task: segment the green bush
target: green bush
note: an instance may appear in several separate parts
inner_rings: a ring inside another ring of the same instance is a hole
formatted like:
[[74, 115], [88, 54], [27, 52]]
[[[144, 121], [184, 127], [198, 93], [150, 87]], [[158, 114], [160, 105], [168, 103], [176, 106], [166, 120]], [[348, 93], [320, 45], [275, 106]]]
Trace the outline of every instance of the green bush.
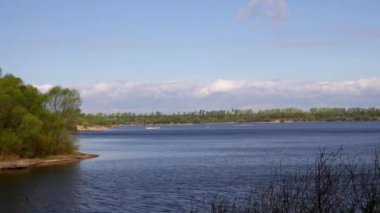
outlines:
[[15, 155], [19, 154], [22, 147], [22, 142], [20, 138], [14, 133], [9, 131], [10, 130], [0, 130], [0, 154], [3, 155]]
[[14, 155], [22, 157], [37, 157], [49, 155], [73, 153], [76, 149], [75, 138], [72, 133], [76, 130], [77, 117], [79, 116], [81, 100], [78, 92], [74, 90], [59, 87], [55, 87], [45, 94], [40, 93], [36, 88], [30, 85], [25, 85], [20, 78], [15, 77], [11, 75], [6, 75], [0, 78], [0, 155]]

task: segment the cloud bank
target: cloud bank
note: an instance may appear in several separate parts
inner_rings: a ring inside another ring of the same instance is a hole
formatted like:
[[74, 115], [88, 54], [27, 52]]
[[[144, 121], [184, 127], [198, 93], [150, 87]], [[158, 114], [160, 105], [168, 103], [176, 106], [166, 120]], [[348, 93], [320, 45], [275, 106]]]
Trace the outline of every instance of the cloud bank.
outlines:
[[[248, 108], [255, 109], [294, 107], [302, 108], [304, 109], [315, 106], [344, 107], [380, 107], [380, 78], [369, 78], [360, 80], [346, 81], [290, 81], [284, 80], [262, 81], [249, 81], [217, 80], [209, 84], [191, 81], [181, 81], [158, 83], [138, 83], [126, 81], [110, 82], [98, 82], [86, 85], [76, 86], [72, 86], [80, 91], [83, 101], [83, 111], [92, 113], [97, 112], [145, 112], [160, 111], [165, 112], [192, 111], [202, 109], [210, 110], [217, 109], [226, 109], [237, 108], [244, 109]], [[46, 91], [50, 85], [36, 86], [41, 90]]]

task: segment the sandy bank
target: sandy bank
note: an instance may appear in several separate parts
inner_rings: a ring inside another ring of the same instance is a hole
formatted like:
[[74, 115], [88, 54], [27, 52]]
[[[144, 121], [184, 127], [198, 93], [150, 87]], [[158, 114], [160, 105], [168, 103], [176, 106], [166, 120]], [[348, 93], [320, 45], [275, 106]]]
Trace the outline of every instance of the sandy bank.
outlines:
[[103, 126], [89, 126], [87, 127], [79, 125], [77, 127], [78, 132], [79, 131], [97, 131], [108, 130], [116, 127], [118, 126], [109, 126], [111, 127]]
[[76, 153], [78, 154], [67, 155], [63, 155], [51, 156], [44, 158], [21, 159], [9, 160], [4, 160], [0, 161], [0, 171], [3, 170], [15, 170], [26, 169], [32, 167], [41, 166], [54, 165], [72, 163], [77, 162], [81, 160], [89, 159], [98, 157], [98, 155], [94, 154], [90, 154]]

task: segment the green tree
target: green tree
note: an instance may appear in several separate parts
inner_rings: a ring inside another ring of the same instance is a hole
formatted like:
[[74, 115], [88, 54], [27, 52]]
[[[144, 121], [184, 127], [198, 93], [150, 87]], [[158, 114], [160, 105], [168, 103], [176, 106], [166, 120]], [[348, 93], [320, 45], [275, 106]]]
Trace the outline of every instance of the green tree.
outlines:
[[75, 136], [71, 135], [71, 131], [76, 129], [76, 121], [80, 111], [81, 100], [78, 92], [74, 90], [57, 87], [53, 88], [48, 94], [42, 94], [33, 86], [24, 84], [23, 80], [12, 75], [8, 74], [0, 77], [0, 155], [14, 155], [24, 157], [32, 157], [59, 154], [66, 154], [71, 153], [76, 150], [75, 141]]
[[62, 88], [57, 86], [49, 90], [47, 94], [47, 98], [44, 104], [45, 108], [50, 112], [60, 117], [62, 120], [65, 126], [72, 130], [76, 129], [76, 120], [80, 113], [81, 100], [79, 92], [73, 89]]

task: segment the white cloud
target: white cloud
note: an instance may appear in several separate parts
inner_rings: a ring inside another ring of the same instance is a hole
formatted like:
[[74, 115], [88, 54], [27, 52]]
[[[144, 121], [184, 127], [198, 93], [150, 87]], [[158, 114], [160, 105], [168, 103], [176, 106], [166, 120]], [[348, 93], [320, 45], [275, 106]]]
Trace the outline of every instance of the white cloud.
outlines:
[[[84, 110], [88, 112], [96, 112], [100, 111], [107, 112], [125, 111], [146, 112], [158, 110], [166, 112], [187, 111], [202, 109], [216, 109], [243, 108], [247, 106], [254, 108], [283, 107], [292, 106], [304, 108], [315, 106], [342, 106], [346, 107], [355, 106], [380, 106], [380, 78], [370, 78], [353, 81], [287, 81], [283, 80], [275, 81], [242, 81], [220, 80], [207, 84], [203, 84], [199, 82], [182, 81], [159, 83], [136, 83], [127, 81], [113, 82], [100, 82], [83, 86], [74, 87], [80, 91], [84, 104]], [[47, 88], [46, 85], [38, 88]]]
[[209, 85], [205, 86], [199, 90], [198, 94], [201, 96], [207, 96], [214, 93], [224, 93], [231, 92], [235, 90], [237, 90], [241, 88], [245, 85], [245, 82], [243, 81], [238, 81], [222, 80], [218, 80], [213, 83]]
[[[262, 81], [255, 81], [243, 80], [239, 81], [231, 80], [217, 80], [208, 84], [191, 81], [178, 81], [158, 83], [147, 82], [139, 83], [127, 81], [109, 82], [98, 82], [90, 84], [78, 86], [72, 86], [80, 91], [83, 101], [83, 111], [88, 112], [150, 112], [158, 110], [165, 112], [190, 111], [202, 109], [208, 109], [252, 108], [256, 109], [280, 107], [292, 107], [307, 108], [317, 106], [328, 106], [351, 107], [359, 106], [364, 107], [380, 107], [380, 78], [369, 78], [360, 80], [344, 81], [290, 81], [284, 80]], [[37, 86], [41, 91], [46, 91], [53, 86], [49, 84]]]
[[288, 12], [285, 0], [250, 0], [246, 6], [242, 7], [238, 10], [237, 17], [237, 19], [241, 21], [242, 20], [246, 19], [249, 15], [256, 16], [261, 16], [268, 17], [273, 20], [277, 22], [287, 18], [288, 16]]
[[32, 85], [35, 87], [40, 91], [44, 93], [45, 93], [53, 87], [53, 85], [49, 84], [44, 84], [42, 85]]

